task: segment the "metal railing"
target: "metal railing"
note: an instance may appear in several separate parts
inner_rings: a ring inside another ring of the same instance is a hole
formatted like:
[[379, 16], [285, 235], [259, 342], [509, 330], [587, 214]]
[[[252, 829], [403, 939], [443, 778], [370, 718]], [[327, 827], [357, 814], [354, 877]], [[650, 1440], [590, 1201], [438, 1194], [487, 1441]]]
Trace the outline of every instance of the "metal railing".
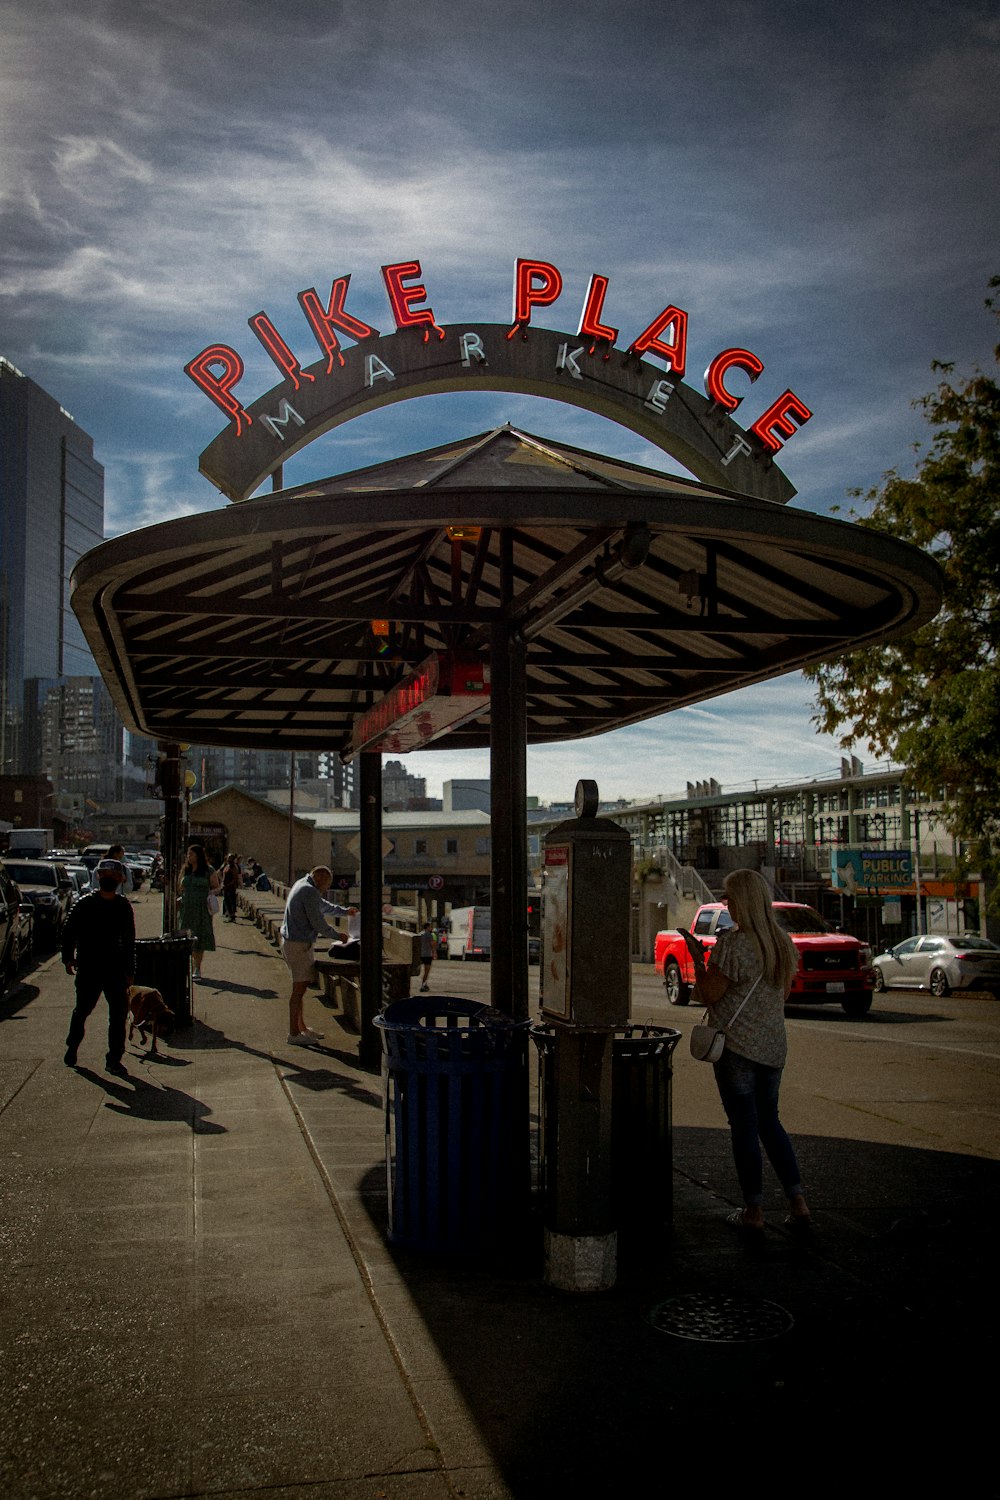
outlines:
[[700, 905], [714, 901], [716, 897], [695, 868], [681, 864], [666, 844], [645, 847], [643, 853], [644, 857], [654, 859], [660, 863], [666, 877], [674, 886], [679, 896], [687, 900], [693, 901]]

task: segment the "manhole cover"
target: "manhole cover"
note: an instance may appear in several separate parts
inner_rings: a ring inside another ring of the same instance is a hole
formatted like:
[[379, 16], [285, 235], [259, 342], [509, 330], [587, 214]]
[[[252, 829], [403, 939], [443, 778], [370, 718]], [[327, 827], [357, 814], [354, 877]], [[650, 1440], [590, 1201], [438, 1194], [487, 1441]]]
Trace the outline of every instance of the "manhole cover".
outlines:
[[792, 1315], [778, 1304], [762, 1299], [737, 1297], [725, 1294], [688, 1294], [660, 1303], [649, 1312], [648, 1321], [659, 1331], [685, 1339], [710, 1342], [748, 1342], [775, 1338], [789, 1331], [794, 1323]]

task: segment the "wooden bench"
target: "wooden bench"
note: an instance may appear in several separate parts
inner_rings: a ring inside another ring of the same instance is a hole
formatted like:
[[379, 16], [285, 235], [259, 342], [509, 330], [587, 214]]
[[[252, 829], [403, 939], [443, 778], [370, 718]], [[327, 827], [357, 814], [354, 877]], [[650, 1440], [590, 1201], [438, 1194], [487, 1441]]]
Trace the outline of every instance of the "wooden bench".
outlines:
[[[327, 999], [339, 1006], [344, 1024], [355, 1033], [361, 1032], [361, 999], [360, 966], [357, 962], [333, 958], [324, 953], [315, 955], [315, 961]], [[379, 1009], [384, 999], [389, 1001], [409, 997], [412, 963], [384, 958], [382, 967], [383, 977], [383, 993], [379, 998]]]

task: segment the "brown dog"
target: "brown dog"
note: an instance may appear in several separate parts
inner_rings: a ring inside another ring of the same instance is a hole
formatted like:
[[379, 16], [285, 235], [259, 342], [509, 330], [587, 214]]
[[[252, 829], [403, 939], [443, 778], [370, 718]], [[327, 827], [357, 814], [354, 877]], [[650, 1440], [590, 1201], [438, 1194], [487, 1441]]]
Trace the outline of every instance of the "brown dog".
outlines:
[[152, 988], [134, 985], [128, 988], [129, 1025], [128, 1040], [132, 1040], [133, 1032], [138, 1029], [142, 1045], [146, 1042], [147, 1031], [151, 1031], [152, 1039], [149, 1050], [150, 1055], [157, 1054], [157, 1037], [173, 1029], [174, 1013], [166, 1004], [160, 992]]

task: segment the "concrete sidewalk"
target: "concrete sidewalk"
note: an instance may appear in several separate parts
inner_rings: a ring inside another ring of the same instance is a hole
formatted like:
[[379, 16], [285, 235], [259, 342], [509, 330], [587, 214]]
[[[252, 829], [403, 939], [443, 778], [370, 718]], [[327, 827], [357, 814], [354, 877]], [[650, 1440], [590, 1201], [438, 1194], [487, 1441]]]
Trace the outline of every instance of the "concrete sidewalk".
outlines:
[[[996, 1301], [984, 1195], [997, 1192], [997, 1163], [926, 1152], [918, 1167], [876, 1147], [862, 1168], [833, 1142], [814, 1142], [838, 1205], [811, 1249], [774, 1230], [752, 1251], [720, 1222], [733, 1183], [725, 1131], [676, 1128], [674, 1237], [668, 1246], [633, 1246], [614, 1292], [581, 1300], [549, 1291], [541, 1281], [538, 1233], [520, 1256], [488, 1266], [454, 1266], [390, 1251], [385, 1242], [384, 1140], [380, 1080], [357, 1066], [356, 1042], [310, 992], [306, 1018], [327, 1037], [314, 1051], [287, 1047], [287, 975], [280, 958], [250, 922], [220, 922], [190, 1029], [176, 1032], [157, 1061], [128, 1048], [128, 1080], [104, 1074], [104, 1005], [92, 1016], [76, 1072], [61, 1063], [73, 983], [53, 957], [0, 1010], [0, 1174], [3, 1190], [2, 1491], [13, 1500], [34, 1497], [565, 1495], [680, 1483], [715, 1493], [741, 1485], [750, 1456], [759, 1454], [780, 1486], [805, 1466], [810, 1490], [873, 1493], [953, 1464], [958, 1433], [972, 1431], [985, 1389], [968, 1368], [991, 1323]], [[705, 1324], [727, 1316], [726, 1298], [769, 1338], [723, 1342], [704, 1337]], [[159, 932], [159, 901], [147, 895], [137, 905], [140, 936]], [[686, 1314], [702, 1331], [695, 1339], [662, 1331]], [[922, 1204], [948, 1201], [949, 1215], [921, 1213]]]

